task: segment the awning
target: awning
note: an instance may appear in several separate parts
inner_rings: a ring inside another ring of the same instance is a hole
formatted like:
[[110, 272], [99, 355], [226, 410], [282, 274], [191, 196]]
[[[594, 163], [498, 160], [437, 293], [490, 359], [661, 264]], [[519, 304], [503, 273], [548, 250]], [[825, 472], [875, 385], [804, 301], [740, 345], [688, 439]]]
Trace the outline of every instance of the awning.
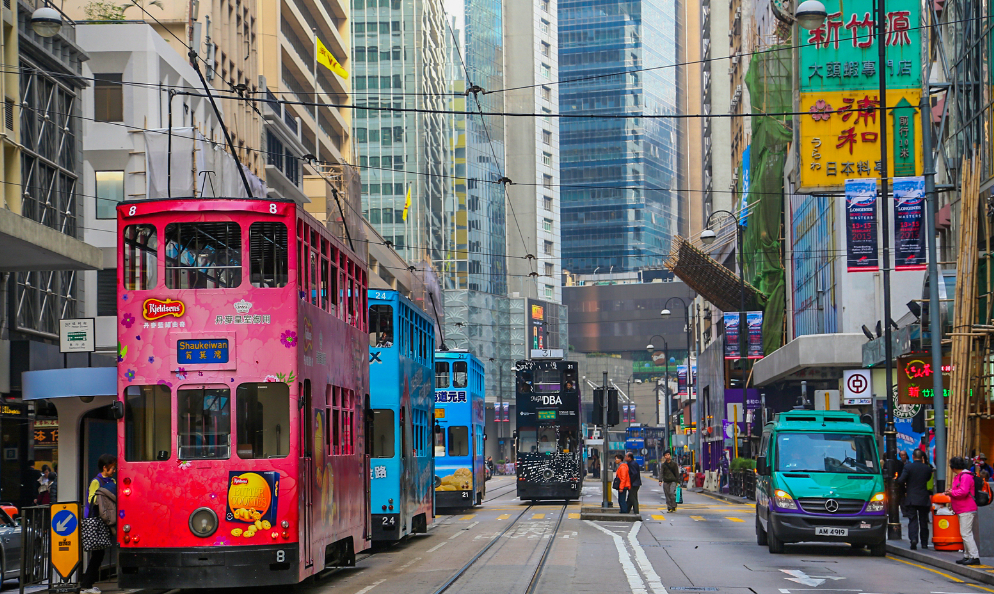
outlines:
[[0, 209], [0, 251], [5, 255], [0, 262], [0, 271], [8, 272], [46, 270], [100, 270], [103, 265], [103, 255], [100, 249], [6, 209]]
[[[723, 312], [731, 312], [740, 310], [742, 286], [740, 277], [680, 236], [675, 236], [672, 240], [672, 247], [670, 257], [664, 265], [689, 286]], [[764, 295], [750, 284], [745, 283], [746, 301], [746, 311], [762, 309], [766, 300]]]
[[825, 368], [858, 369], [862, 368], [862, 346], [866, 341], [866, 337], [860, 333], [836, 333], [799, 336], [754, 364], [752, 381], [753, 385], [760, 387], [776, 381], [795, 379], [793, 376], [812, 368]]
[[112, 367], [66, 368], [22, 372], [22, 400], [32, 400], [74, 397], [113, 396], [117, 394], [117, 366]]

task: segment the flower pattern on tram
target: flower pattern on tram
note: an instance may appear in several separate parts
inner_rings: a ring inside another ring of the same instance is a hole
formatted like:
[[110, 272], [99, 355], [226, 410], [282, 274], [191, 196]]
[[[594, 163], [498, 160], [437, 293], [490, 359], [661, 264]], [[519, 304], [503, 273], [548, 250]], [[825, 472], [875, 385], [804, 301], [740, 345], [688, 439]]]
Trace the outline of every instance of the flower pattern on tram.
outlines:
[[134, 379], [136, 375], [135, 370], [131, 369], [128, 369], [125, 373], [124, 375], [126, 379], [131, 383]]
[[293, 348], [297, 343], [297, 335], [295, 331], [291, 330], [284, 330], [281, 335], [281, 342], [285, 348]]
[[137, 319], [130, 313], [125, 313], [122, 317], [121, 324], [127, 328], [131, 328]]

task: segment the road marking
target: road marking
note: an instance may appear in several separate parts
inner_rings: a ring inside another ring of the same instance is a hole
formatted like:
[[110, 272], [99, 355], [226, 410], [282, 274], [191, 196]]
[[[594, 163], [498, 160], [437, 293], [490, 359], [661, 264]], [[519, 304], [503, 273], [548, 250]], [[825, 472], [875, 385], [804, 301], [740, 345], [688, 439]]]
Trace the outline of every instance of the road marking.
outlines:
[[380, 584], [386, 581], [385, 579], [381, 579], [355, 593], [358, 594], [366, 594]]
[[741, 518], [734, 517], [728, 516], [725, 518], [733, 522], [744, 522], [746, 521]]
[[967, 585], [989, 592], [994, 592], [994, 589], [992, 589], [977, 585], [968, 583]]
[[400, 567], [400, 569], [405, 569], [409, 567], [418, 561], [421, 560], [421, 557], [415, 557], [415, 558]]
[[532, 515], [531, 519], [536, 520], [540, 520], [545, 518], [546, 514], [542, 513], [537, 513]]
[[632, 594], [648, 594], [639, 574], [629, 554], [621, 537], [607, 529], [587, 519], [586, 523], [611, 537], [617, 551], [619, 560], [621, 564]]
[[666, 518], [662, 515], [658, 514], [652, 514], [651, 517], [654, 520], [660, 521], [664, 521], [665, 519]]
[[792, 576], [784, 579], [786, 579], [803, 585], [815, 587], [819, 586], [827, 580], [837, 581], [839, 580], [846, 579], [845, 577], [831, 576], [810, 576], [801, 570], [795, 570], [781, 569], [780, 571]]
[[958, 583], [964, 583], [964, 580], [954, 577], [951, 575], [931, 568], [926, 566], [899, 559], [893, 556], [887, 555], [886, 558], [890, 560], [895, 561], [926, 570], [944, 577]]
[[568, 515], [568, 519], [578, 519], [580, 518], [580, 514], [578, 513], [569, 513]]
[[469, 514], [459, 518], [460, 521], [465, 520], [470, 520], [474, 518], [475, 516], [475, 514]]
[[706, 521], [704, 517], [702, 516], [696, 515], [692, 515], [694, 516], [689, 516], [695, 521]]
[[475, 521], [477, 522], [473, 522], [464, 528], [463, 529], [463, 530], [467, 530], [471, 529], [480, 523], [479, 521]]
[[456, 532], [455, 534], [451, 535], [448, 539], [448, 540], [452, 540], [456, 538], [461, 535], [461, 532]]
[[634, 551], [636, 560], [651, 590], [656, 594], [668, 594], [665, 588], [662, 584], [658, 575], [654, 570], [644, 550], [638, 541], [637, 537], [638, 533], [642, 526], [642, 522], [636, 522], [627, 536], [628, 540]]
[[429, 553], [436, 551], [447, 544], [447, 541], [444, 541], [439, 544], [427, 550], [426, 552]]

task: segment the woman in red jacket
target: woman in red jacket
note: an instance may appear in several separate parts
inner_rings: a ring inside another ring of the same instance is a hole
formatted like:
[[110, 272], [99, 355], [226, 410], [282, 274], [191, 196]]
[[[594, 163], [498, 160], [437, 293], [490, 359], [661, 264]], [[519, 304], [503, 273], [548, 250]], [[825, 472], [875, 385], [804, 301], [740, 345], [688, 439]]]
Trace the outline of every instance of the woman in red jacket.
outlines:
[[614, 487], [618, 492], [618, 500], [620, 512], [623, 514], [628, 513], [627, 501], [627, 497], [631, 484], [628, 466], [624, 463], [622, 455], [619, 454], [615, 456], [615, 460], [617, 467], [614, 483]]
[[961, 535], [964, 547], [964, 558], [956, 561], [957, 564], [968, 565], [980, 565], [979, 553], [974, 536], [978, 508], [974, 499], [975, 475], [968, 470], [971, 465], [969, 461], [962, 457], [953, 457], [949, 463], [950, 467], [955, 473], [949, 489], [945, 492], [951, 499], [950, 505], [958, 517]]

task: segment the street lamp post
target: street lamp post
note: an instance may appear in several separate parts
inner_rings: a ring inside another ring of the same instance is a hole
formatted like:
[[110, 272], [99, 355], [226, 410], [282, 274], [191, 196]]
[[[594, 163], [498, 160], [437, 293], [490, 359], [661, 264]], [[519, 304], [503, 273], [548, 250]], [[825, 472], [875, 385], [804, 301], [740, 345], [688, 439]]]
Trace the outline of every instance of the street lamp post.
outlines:
[[[693, 376], [691, 361], [691, 327], [690, 323], [691, 319], [691, 311], [690, 307], [685, 300], [676, 296], [667, 299], [660, 314], [664, 318], [670, 316], [671, 312], [668, 308], [669, 303], [674, 300], [679, 301], [684, 307], [684, 311], [686, 322], [685, 328], [686, 332], [687, 364], [687, 376], [688, 396], [690, 392], [691, 380]], [[696, 433], [697, 440], [700, 442], [700, 433], [698, 427]], [[700, 411], [700, 405], [698, 401], [698, 414]]]
[[[664, 357], [666, 361], [664, 379], [663, 410], [664, 420], [663, 424], [664, 430], [664, 443], [668, 450], [670, 441], [669, 437], [670, 433], [669, 428], [669, 400], [670, 398], [668, 386], [669, 361], [668, 344], [662, 336], [654, 335], [650, 339], [650, 343], [645, 347], [651, 356], [656, 351], [651, 339], [658, 338], [662, 340], [664, 349]], [[658, 382], [656, 389], [657, 397], [657, 407], [656, 405], [657, 427], [660, 423], [659, 412], [659, 407]]]
[[747, 350], [746, 341], [747, 337], [746, 318], [746, 309], [743, 244], [744, 215], [739, 217], [726, 210], [715, 210], [708, 217], [700, 236], [705, 245], [711, 245], [715, 240], [717, 235], [711, 228], [713, 217], [718, 214], [725, 214], [733, 218], [736, 222], [736, 250], [739, 256], [740, 300], [739, 323], [739, 356], [742, 362], [741, 370], [742, 374], [742, 388], [745, 389], [745, 361], [747, 357]]

